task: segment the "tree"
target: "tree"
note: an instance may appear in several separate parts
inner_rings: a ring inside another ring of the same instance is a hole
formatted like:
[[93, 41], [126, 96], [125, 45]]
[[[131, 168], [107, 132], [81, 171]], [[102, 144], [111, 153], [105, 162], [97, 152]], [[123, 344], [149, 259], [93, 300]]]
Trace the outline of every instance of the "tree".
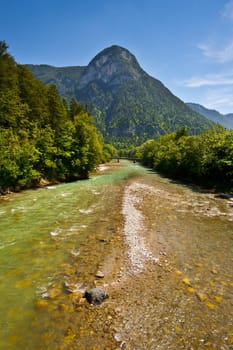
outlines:
[[59, 95], [54, 85], [47, 86], [36, 80], [27, 67], [17, 64], [7, 52], [7, 46], [5, 42], [0, 42], [0, 145], [1, 149], [0, 156], [0, 189], [9, 188], [17, 189], [24, 188], [37, 184], [42, 176], [52, 181], [62, 180], [63, 181], [80, 178], [87, 178], [91, 170], [103, 159], [102, 140], [97, 132], [92, 117], [74, 98], [69, 109]]
[[52, 129], [56, 130], [58, 133], [67, 119], [67, 112], [62, 100], [59, 95], [57, 89], [55, 85], [49, 85], [47, 88], [47, 106], [49, 113], [49, 124], [51, 125]]
[[71, 119], [75, 119], [73, 118], [84, 110], [84, 108], [77, 102], [76, 98], [72, 98], [70, 102], [69, 110], [69, 114]]
[[7, 49], [8, 51], [8, 46], [5, 41], [0, 41], [0, 56], [3, 56], [8, 55]]
[[157, 140], [149, 141], [145, 143], [139, 148], [138, 153], [141, 157], [144, 164], [153, 168], [169, 176], [188, 180], [206, 185], [224, 189], [233, 190], [233, 131], [219, 126], [202, 134], [197, 136], [189, 136], [185, 135], [184, 130], [180, 130], [176, 133], [172, 133], [161, 137]]

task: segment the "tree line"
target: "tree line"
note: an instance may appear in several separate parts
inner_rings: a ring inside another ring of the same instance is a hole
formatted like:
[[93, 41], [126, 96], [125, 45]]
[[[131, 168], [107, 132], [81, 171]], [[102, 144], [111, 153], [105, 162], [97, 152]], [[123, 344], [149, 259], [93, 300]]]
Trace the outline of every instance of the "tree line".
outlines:
[[43, 178], [49, 181], [66, 181], [87, 178], [89, 174], [99, 163], [107, 161], [113, 156], [115, 149], [110, 145], [104, 145], [101, 135], [97, 131], [90, 113], [73, 98], [69, 104], [60, 97], [54, 85], [46, 86], [35, 78], [27, 67], [16, 63], [14, 59], [8, 52], [8, 47], [5, 41], [0, 41], [0, 159], [0, 192], [10, 189], [15, 190], [38, 185]]
[[225, 190], [233, 191], [233, 130], [228, 130], [223, 127], [218, 125], [212, 129], [206, 131], [199, 135], [193, 136], [189, 136], [185, 127], [183, 127], [178, 131], [163, 136], [156, 140], [149, 140], [137, 149], [137, 156], [142, 159], [143, 164], [170, 177], [189, 181], [213, 188]]

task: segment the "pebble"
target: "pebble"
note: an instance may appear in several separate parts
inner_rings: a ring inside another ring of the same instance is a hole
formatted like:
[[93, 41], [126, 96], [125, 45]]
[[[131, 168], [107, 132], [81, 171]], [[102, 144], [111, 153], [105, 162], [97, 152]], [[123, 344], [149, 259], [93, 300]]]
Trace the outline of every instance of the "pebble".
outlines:
[[201, 302], [205, 301], [207, 298], [207, 296], [205, 294], [201, 293], [196, 293], [196, 295]]
[[98, 278], [104, 278], [105, 276], [103, 272], [99, 270], [98, 270], [95, 276]]
[[120, 333], [116, 333], [115, 332], [114, 337], [117, 342], [121, 342], [122, 338], [121, 339], [121, 334]]
[[183, 278], [182, 282], [186, 285], [190, 286], [191, 284], [190, 280], [187, 278]]

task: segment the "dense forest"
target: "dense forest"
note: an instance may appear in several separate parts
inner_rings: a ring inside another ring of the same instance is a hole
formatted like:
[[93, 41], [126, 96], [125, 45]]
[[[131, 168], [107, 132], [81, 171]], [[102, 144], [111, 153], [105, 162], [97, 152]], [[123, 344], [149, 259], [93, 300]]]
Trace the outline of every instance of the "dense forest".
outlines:
[[67, 181], [75, 179], [87, 178], [89, 173], [101, 162], [109, 160], [115, 151], [111, 145], [103, 145], [102, 139], [95, 127], [90, 113], [72, 98], [69, 105], [60, 97], [54, 84], [47, 86], [35, 79], [33, 75], [27, 67], [17, 64], [14, 59], [8, 52], [8, 46], [4, 41], [0, 41], [0, 145], [1, 149], [0, 156], [0, 188], [1, 194], [8, 189], [15, 190], [39, 185], [42, 180], [53, 181]]
[[156, 140], [149, 140], [139, 147], [137, 156], [141, 158], [144, 165], [148, 166], [164, 174], [173, 178], [189, 181], [213, 188], [233, 191], [233, 130], [226, 130], [223, 126], [218, 126], [197, 136], [189, 136], [185, 127], [181, 128], [178, 132], [174, 132], [163, 136]]

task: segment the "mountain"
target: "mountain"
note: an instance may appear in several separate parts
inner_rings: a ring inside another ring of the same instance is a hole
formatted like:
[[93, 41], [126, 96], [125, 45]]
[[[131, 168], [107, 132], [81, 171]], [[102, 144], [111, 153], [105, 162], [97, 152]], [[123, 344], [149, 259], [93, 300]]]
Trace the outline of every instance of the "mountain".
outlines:
[[37, 79], [48, 85], [51, 84], [55, 84], [61, 96], [69, 98], [75, 96], [75, 87], [80, 78], [83, 71], [84, 71], [85, 67], [76, 66], [74, 67], [54, 67], [46, 64], [38, 65], [29, 64], [27, 66], [31, 71]]
[[191, 134], [197, 134], [207, 128], [211, 127], [213, 123], [188, 107], [185, 103], [175, 96], [158, 80], [150, 76], [142, 69], [134, 56], [126, 49], [115, 45], [104, 50], [97, 54], [86, 67], [66, 67], [60, 68], [43, 65], [29, 65], [29, 67], [36, 77], [47, 84], [54, 83], [57, 87], [60, 94], [70, 100], [74, 95], [79, 102], [88, 105], [95, 119], [95, 123], [97, 127], [104, 136], [105, 141], [116, 144], [128, 142], [135, 144], [140, 144], [149, 138], [153, 138], [171, 131], [177, 130], [183, 126], [187, 126], [188, 130]]
[[187, 103], [187, 105], [195, 111], [209, 119], [215, 122], [221, 124], [227, 128], [233, 128], [233, 113], [224, 115], [215, 110], [209, 109], [199, 104], [193, 103]]

